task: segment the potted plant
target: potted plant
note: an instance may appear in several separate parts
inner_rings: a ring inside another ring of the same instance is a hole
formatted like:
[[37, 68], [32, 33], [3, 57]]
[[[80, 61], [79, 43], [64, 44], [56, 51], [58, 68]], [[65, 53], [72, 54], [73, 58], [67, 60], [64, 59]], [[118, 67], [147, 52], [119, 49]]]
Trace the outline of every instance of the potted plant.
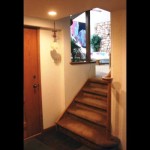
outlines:
[[72, 61], [74, 62], [76, 58], [77, 53], [79, 52], [79, 48], [80, 48], [76, 43], [73, 38], [72, 40], [71, 38], [71, 47], [72, 59], [73, 57]]
[[90, 42], [91, 46], [94, 51], [94, 52], [98, 52], [100, 47], [101, 47], [101, 42], [102, 38], [96, 34], [94, 34], [91, 38]]

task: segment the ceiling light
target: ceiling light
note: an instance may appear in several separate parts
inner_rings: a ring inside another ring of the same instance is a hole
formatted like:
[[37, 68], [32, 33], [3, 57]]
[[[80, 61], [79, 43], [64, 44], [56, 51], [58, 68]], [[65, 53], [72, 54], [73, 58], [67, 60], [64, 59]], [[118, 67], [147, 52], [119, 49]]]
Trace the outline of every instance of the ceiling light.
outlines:
[[52, 11], [48, 12], [49, 15], [54, 16], [57, 14], [55, 11]]

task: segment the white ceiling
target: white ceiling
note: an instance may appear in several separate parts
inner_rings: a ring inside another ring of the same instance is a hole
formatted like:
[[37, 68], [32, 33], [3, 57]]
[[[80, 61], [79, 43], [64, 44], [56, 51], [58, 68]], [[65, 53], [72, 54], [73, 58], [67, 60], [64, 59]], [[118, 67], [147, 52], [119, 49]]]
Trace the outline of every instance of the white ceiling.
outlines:
[[[94, 8], [99, 8], [104, 9], [108, 11], [112, 11], [122, 9], [126, 9], [126, 0], [24, 0], [24, 16], [35, 17], [45, 19], [54, 19], [56, 20], [69, 16], [71, 13], [72, 15], [78, 13]], [[47, 12], [51, 10], [53, 10], [57, 12], [57, 16], [53, 17], [50, 17]]]

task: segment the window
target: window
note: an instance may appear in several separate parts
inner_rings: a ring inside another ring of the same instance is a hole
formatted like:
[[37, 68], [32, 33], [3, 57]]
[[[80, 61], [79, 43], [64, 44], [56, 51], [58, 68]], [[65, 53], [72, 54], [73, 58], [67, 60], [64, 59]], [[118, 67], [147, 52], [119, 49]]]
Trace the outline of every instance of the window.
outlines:
[[71, 61], [72, 63], [77, 62], [89, 62], [99, 60], [101, 64], [102, 63], [109, 63], [109, 54], [111, 50], [111, 41], [110, 37], [111, 31], [110, 16], [110, 12], [101, 9], [95, 8], [96, 9], [89, 10], [80, 14], [78, 14], [71, 16], [70, 32], [71, 40]]
[[86, 25], [85, 12], [81, 14], [73, 19], [72, 19], [70, 28], [71, 38], [71, 54], [72, 54], [71, 58], [72, 62], [81, 61], [86, 61]]

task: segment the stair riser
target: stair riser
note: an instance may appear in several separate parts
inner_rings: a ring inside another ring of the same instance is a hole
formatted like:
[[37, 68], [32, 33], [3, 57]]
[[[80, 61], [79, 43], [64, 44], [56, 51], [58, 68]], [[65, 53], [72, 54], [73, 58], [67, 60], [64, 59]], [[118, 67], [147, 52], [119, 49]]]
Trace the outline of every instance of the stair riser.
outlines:
[[99, 109], [95, 109], [88, 106], [85, 106], [81, 104], [77, 103], [73, 103], [70, 107], [67, 112], [71, 114], [81, 118], [85, 120], [89, 121], [98, 125], [102, 125], [102, 126], [106, 127], [107, 116], [106, 112], [102, 111]]
[[92, 108], [93, 106], [93, 109], [98, 109], [104, 112], [107, 112], [107, 106], [99, 106], [91, 103], [91, 104], [81, 101], [75, 100], [77, 102], [81, 104]]
[[106, 101], [107, 99], [107, 97], [105, 96], [97, 95], [89, 93], [83, 92], [81, 94], [82, 97], [89, 97], [94, 98], [99, 100], [103, 100]]
[[81, 93], [80, 91], [80, 94], [76, 96], [75, 101], [79, 103], [83, 104], [87, 106], [94, 107], [95, 109], [99, 109], [107, 111], [107, 97], [105, 96], [98, 95], [87, 93], [82, 91]]
[[107, 91], [108, 85], [107, 84], [103, 84], [93, 83], [89, 83], [84, 86], [87, 86], [93, 88], [91, 87], [96, 88], [106, 89]]
[[92, 123], [96, 125], [101, 126], [105, 128], [106, 128], [106, 123], [102, 123], [101, 121], [97, 121], [97, 122], [84, 117], [79, 115], [73, 114], [75, 113], [68, 112], [69, 114], [75, 116], [75, 117], [79, 117], [79, 118], [84, 120], [85, 121]]
[[97, 89], [92, 88], [94, 89], [84, 88], [83, 87], [82, 91], [87, 93], [92, 94], [99, 96], [105, 96], [107, 99], [107, 93], [99, 90]]

